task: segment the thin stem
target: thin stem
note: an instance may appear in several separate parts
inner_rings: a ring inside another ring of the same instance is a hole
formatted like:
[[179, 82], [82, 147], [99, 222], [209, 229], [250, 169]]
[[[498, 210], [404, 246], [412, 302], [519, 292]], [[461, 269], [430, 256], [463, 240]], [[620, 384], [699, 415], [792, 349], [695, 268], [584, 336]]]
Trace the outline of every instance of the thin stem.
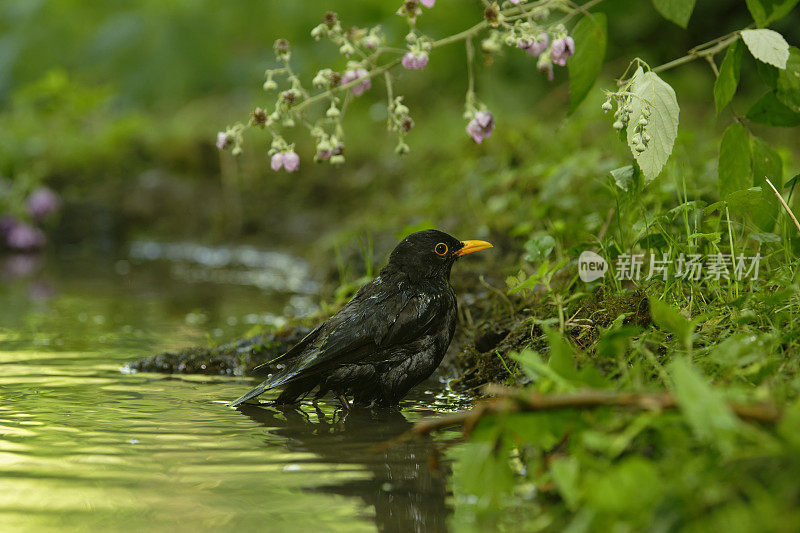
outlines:
[[799, 232], [800, 230], [800, 223], [794, 214], [778, 191], [769, 179], [765, 175], [765, 180], [769, 185], [772, 189], [777, 198], [793, 221]]
[[473, 67], [474, 59], [474, 48], [471, 38], [467, 38], [465, 42], [467, 59], [468, 88], [466, 97], [467, 105], [471, 104], [474, 98], [474, 65]]
[[656, 73], [662, 72], [693, 61], [699, 58], [712, 57], [729, 46], [734, 42], [740, 38], [739, 32], [737, 32], [721, 37], [692, 49], [686, 55], [656, 67], [651, 70]]

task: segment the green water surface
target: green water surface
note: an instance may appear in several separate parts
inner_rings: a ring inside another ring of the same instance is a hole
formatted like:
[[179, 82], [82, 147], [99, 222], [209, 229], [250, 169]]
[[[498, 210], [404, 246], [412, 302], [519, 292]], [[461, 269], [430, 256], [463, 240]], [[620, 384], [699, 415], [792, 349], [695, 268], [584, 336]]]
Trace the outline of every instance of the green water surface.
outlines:
[[303, 404], [299, 409], [247, 407], [237, 411], [224, 405], [254, 383], [244, 377], [174, 376], [121, 372], [126, 362], [157, 352], [241, 337], [255, 325], [298, 310], [314, 297], [238, 283], [217, 283], [226, 276], [195, 276], [193, 281], [179, 274], [189, 268], [204, 270], [208, 266], [100, 258], [0, 256], [0, 523], [0, 531], [361, 531], [444, 531], [448, 514], [447, 467], [430, 468], [435, 442], [423, 439], [408, 440], [376, 452], [374, 446], [403, 433], [416, 420], [465, 405], [433, 380], [415, 390], [399, 410], [342, 412], [335, 401]]

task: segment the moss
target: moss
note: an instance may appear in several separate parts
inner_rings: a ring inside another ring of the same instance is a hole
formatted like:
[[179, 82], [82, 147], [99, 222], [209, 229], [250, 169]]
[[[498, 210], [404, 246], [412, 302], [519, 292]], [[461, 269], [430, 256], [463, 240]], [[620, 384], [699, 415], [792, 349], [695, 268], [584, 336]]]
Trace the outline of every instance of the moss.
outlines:
[[311, 330], [303, 326], [295, 326], [272, 332], [257, 335], [217, 347], [191, 347], [183, 351], [160, 354], [130, 363], [128, 367], [138, 372], [152, 372], [174, 374], [243, 375], [249, 373], [255, 367], [280, 355], [302, 339]]

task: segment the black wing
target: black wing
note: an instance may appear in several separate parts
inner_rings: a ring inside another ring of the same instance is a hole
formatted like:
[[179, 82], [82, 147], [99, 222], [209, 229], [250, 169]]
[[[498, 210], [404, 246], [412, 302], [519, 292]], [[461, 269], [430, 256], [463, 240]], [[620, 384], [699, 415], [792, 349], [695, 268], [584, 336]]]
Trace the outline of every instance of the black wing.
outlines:
[[349, 362], [366, 361], [381, 348], [404, 343], [419, 336], [441, 311], [446, 297], [425, 295], [411, 289], [403, 279], [395, 282], [378, 278], [363, 287], [350, 302], [335, 315], [304, 338], [299, 344], [271, 362], [286, 363], [286, 368], [272, 376], [230, 405], [235, 406], [259, 395], [268, 390]]

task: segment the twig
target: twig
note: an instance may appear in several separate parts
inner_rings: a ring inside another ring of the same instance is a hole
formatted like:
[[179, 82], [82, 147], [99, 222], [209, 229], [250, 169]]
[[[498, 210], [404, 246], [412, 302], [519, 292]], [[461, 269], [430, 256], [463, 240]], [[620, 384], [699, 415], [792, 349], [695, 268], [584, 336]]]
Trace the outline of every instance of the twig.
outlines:
[[765, 180], [769, 185], [772, 189], [774, 193], [790, 217], [793, 221], [799, 232], [800, 230], [800, 223], [791, 210], [781, 195], [777, 190], [770, 180], [765, 176]]
[[[435, 419], [424, 420], [416, 424], [409, 434], [424, 435], [447, 427], [462, 426], [464, 432], [467, 436], [477, 422], [486, 415], [519, 411], [524, 412], [538, 412], [568, 409], [593, 409], [603, 407], [619, 407], [645, 411], [662, 411], [678, 408], [678, 403], [674, 395], [668, 392], [649, 393], [643, 392], [622, 392], [590, 389], [569, 394], [544, 395], [497, 385], [488, 385], [485, 390], [488, 394], [492, 394], [498, 397], [479, 403], [471, 410], [449, 414]], [[749, 404], [728, 403], [731, 411], [743, 420], [772, 424], [777, 422], [781, 415], [778, 409], [771, 403]]]
[[[740, 36], [738, 31], [708, 42], [691, 49], [686, 55], [664, 64], [652, 68], [652, 72], [656, 73], [668, 70], [703, 57], [712, 57], [724, 49], [737, 40]], [[714, 45], [707, 48], [704, 47], [713, 44]]]

